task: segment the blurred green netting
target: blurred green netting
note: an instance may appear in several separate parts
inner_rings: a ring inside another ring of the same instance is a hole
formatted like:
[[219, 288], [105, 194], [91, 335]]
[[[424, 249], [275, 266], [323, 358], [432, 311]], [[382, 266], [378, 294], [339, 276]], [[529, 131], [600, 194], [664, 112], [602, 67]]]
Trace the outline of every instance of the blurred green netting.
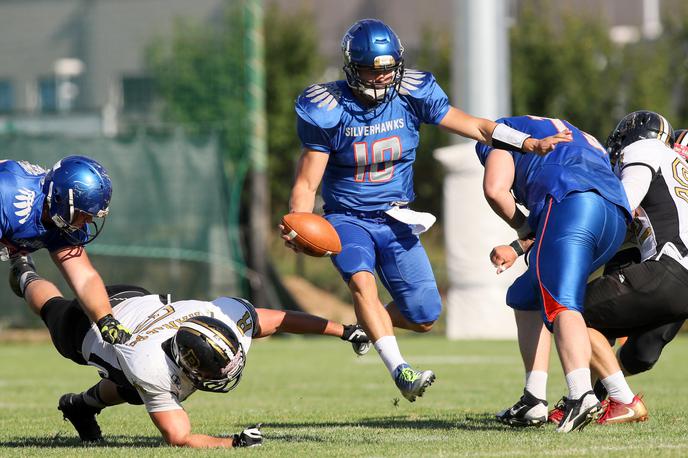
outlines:
[[[223, 295], [241, 294], [242, 279], [248, 275], [239, 244], [239, 198], [247, 164], [242, 159], [224, 160], [220, 150], [218, 136], [191, 137], [178, 130], [168, 136], [140, 132], [133, 136], [117, 138], [81, 138], [13, 135], [0, 137], [0, 149], [2, 158], [24, 160], [49, 168], [61, 157], [74, 154], [89, 156], [101, 162], [110, 173], [113, 184], [113, 196], [108, 217], [103, 232], [87, 249], [94, 264], [107, 284], [122, 283], [139, 285], [160, 293], [171, 293], [173, 297], [205, 299]], [[21, 325], [37, 323], [21, 300], [13, 295], [8, 286], [0, 287], [0, 325]], [[41, 251], [34, 256], [40, 273], [57, 284], [66, 296], [73, 297], [71, 292], [45, 251]]]

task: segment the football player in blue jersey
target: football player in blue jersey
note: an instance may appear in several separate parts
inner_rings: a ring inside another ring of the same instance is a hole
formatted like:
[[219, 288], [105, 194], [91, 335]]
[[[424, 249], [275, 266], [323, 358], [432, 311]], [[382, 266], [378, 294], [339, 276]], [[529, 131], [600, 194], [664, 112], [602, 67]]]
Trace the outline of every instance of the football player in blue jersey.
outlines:
[[15, 293], [22, 298], [28, 284], [35, 280], [32, 262], [29, 253], [45, 247], [50, 253], [51, 257], [75, 293], [90, 319], [97, 324], [104, 340], [112, 344], [125, 342], [131, 334], [114, 317], [102, 279], [89, 260], [83, 246], [98, 237], [108, 212], [112, 191], [111, 181], [107, 171], [97, 162], [84, 156], [69, 156], [59, 161], [48, 171], [24, 161], [4, 160], [0, 164], [0, 241], [3, 246], [2, 257], [11, 261], [10, 282]]
[[[350, 289], [359, 322], [365, 329], [403, 396], [412, 402], [435, 380], [434, 372], [413, 370], [402, 356], [394, 335], [393, 326], [421, 332], [429, 331], [441, 312], [441, 300], [429, 261], [418, 235], [434, 223], [435, 219], [431, 214], [414, 212], [407, 207], [414, 200], [413, 168], [421, 123], [438, 125], [454, 133], [496, 146], [524, 152], [547, 153], [559, 142], [570, 140], [570, 132], [562, 131], [542, 140], [490, 120], [473, 117], [450, 105], [447, 96], [430, 73], [404, 68], [403, 46], [392, 29], [379, 20], [366, 19], [357, 22], [346, 32], [342, 40], [345, 80], [312, 85], [303, 92], [296, 102], [297, 128], [303, 148], [290, 198], [290, 212], [313, 212], [317, 189], [322, 181], [325, 216], [335, 228], [342, 242], [342, 252], [331, 259]], [[394, 300], [385, 309], [378, 296], [375, 271]], [[294, 247], [283, 234], [288, 246]]]
[[[688, 293], [688, 259], [686, 253], [688, 205], [681, 196], [686, 166], [676, 155], [682, 153], [682, 133], [676, 130], [672, 140], [670, 123], [658, 113], [643, 110], [628, 114], [618, 124], [607, 141], [607, 151], [636, 217], [629, 229], [626, 242], [614, 257], [588, 279], [583, 315], [588, 327], [593, 353], [591, 366], [598, 379], [594, 389], [599, 399], [605, 399], [605, 411], [596, 423], [609, 424], [643, 421], [648, 418], [647, 410], [640, 396], [634, 395], [624, 377], [649, 370], [656, 363], [663, 349], [677, 334], [688, 316], [685, 298]], [[526, 374], [526, 386], [523, 397], [513, 407], [498, 414], [498, 418], [505, 423], [520, 426], [538, 425], [545, 421], [546, 404], [544, 397], [550, 340], [547, 334], [537, 342], [529, 340], [527, 333], [519, 333], [519, 346], [525, 353], [539, 355], [530, 360], [524, 359]], [[489, 257], [502, 270], [510, 267], [519, 255], [511, 246], [502, 245], [495, 248]], [[537, 323], [537, 318], [528, 318], [533, 312], [514, 310], [519, 328], [527, 322]], [[607, 340], [628, 335], [627, 340], [615, 355]], [[548, 417], [551, 422], [563, 414], [558, 404]], [[540, 399], [532, 393], [539, 393]]]
[[[549, 342], [548, 328], [553, 332], [569, 391], [557, 432], [567, 432], [582, 428], [601, 412], [602, 407], [592, 390], [590, 371], [591, 346], [583, 314], [587, 277], [613, 257], [624, 241], [627, 223], [631, 221], [631, 212], [623, 186], [613, 171], [606, 151], [595, 138], [562, 120], [529, 116], [503, 118], [498, 121], [535, 136], [546, 135], [565, 130], [572, 131], [573, 141], [559, 145], [545, 157], [516, 154], [512, 151], [479, 144], [475, 148], [484, 167], [484, 195], [495, 213], [519, 233], [519, 239], [511, 245], [518, 254], [532, 246], [529, 269], [511, 285], [507, 294], [507, 304], [523, 314], [516, 314], [520, 341]], [[547, 365], [545, 361], [534, 361], [541, 354], [532, 349], [521, 347], [522, 357], [527, 366]], [[517, 201], [530, 211], [527, 219], [517, 206]], [[544, 399], [544, 394], [527, 391], [524, 397], [529, 396]], [[525, 234], [533, 232], [533, 241]], [[541, 384], [527, 382], [527, 387]], [[538, 315], [542, 316], [545, 326], [539, 320]]]

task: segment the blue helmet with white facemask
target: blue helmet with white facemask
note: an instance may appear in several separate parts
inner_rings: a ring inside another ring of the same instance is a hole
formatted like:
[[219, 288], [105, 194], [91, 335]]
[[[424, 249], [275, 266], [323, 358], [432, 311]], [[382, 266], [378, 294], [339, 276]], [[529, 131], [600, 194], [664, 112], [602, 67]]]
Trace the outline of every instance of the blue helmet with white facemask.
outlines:
[[63, 233], [70, 242], [76, 245], [84, 245], [91, 242], [99, 235], [109, 210], [109, 206], [112, 194], [112, 185], [109, 175], [103, 166], [94, 160], [84, 156], [69, 156], [58, 161], [46, 175], [43, 180], [43, 191], [46, 196], [46, 204], [50, 219]]
[[[378, 103], [389, 100], [396, 95], [403, 76], [403, 55], [404, 49], [396, 33], [382, 21], [374, 19], [364, 19], [353, 24], [345, 34], [341, 44], [345, 62], [344, 70], [349, 87], [372, 102]], [[393, 78], [385, 84], [376, 84], [361, 77], [360, 70], [364, 68], [370, 70], [375, 74], [393, 72]]]

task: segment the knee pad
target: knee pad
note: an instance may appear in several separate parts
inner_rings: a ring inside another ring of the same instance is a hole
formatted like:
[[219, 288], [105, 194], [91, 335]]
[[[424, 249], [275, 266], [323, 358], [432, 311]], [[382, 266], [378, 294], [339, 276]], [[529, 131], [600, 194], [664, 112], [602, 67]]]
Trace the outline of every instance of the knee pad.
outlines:
[[431, 323], [437, 320], [440, 314], [442, 307], [441, 297], [437, 288], [434, 284], [432, 285], [422, 285], [415, 287], [401, 295], [401, 297], [395, 299], [400, 311], [406, 319], [414, 323], [421, 324]]

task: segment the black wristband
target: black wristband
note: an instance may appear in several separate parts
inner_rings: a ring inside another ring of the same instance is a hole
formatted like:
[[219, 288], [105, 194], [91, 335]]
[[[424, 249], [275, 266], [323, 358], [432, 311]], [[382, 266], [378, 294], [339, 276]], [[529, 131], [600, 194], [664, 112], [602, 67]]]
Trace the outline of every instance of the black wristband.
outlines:
[[512, 241], [509, 246], [512, 247], [517, 254], [517, 256], [522, 256], [524, 253], [524, 251], [520, 244], [518, 239], [517, 239], [513, 241]]

